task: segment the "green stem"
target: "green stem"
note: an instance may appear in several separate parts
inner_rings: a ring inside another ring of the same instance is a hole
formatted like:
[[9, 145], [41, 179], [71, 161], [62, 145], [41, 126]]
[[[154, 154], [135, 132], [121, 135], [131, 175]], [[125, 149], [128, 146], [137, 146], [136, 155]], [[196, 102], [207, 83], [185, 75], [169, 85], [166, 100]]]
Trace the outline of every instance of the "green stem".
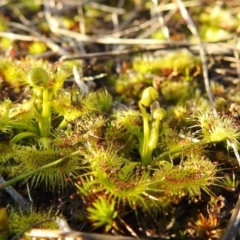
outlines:
[[82, 151], [77, 151], [70, 154], [69, 155], [59, 159], [51, 163], [47, 164], [43, 166], [33, 170], [26, 173], [21, 174], [14, 178], [4, 182], [4, 183], [0, 185], [0, 189], [4, 189], [4, 188], [22, 180], [26, 179], [31, 176], [35, 174], [48, 168], [53, 167], [63, 162], [70, 157], [72, 157], [77, 155]]
[[50, 109], [51, 111], [50, 106], [51, 106], [49, 98], [49, 91], [47, 87], [46, 86], [43, 90], [43, 101], [42, 112], [42, 116], [45, 118], [50, 117], [51, 119], [51, 113]]
[[150, 137], [148, 145], [149, 149], [151, 152], [151, 154], [153, 150], [157, 147], [158, 141], [159, 136], [160, 126], [161, 121], [158, 119], [157, 118], [153, 124], [151, 131]]
[[48, 137], [49, 135], [51, 124], [51, 104], [49, 98], [49, 93], [48, 88], [45, 87], [43, 90], [43, 96], [42, 109], [42, 113], [39, 121], [39, 125], [40, 133], [41, 137]]
[[38, 97], [37, 97], [39, 93], [37, 93], [37, 90], [33, 89], [32, 96], [33, 105], [34, 107], [36, 112], [39, 113], [40, 113], [40, 110], [39, 101]]
[[22, 139], [29, 138], [36, 137], [36, 134], [33, 132], [22, 132], [18, 134], [13, 137], [10, 141], [11, 144], [15, 144], [22, 140]]
[[139, 101], [139, 107], [142, 115], [143, 121], [143, 142], [142, 140], [139, 144], [139, 150], [141, 157], [141, 158], [143, 165], [148, 166], [152, 161], [152, 153], [153, 152], [149, 151], [149, 145], [148, 147], [149, 142], [150, 132], [149, 124], [147, 111], [145, 109], [141, 103]]

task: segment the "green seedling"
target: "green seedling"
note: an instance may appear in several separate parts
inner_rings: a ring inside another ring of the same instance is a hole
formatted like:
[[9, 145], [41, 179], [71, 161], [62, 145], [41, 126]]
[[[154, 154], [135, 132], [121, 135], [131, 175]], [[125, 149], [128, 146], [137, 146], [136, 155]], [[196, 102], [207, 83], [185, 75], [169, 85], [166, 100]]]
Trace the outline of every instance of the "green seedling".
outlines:
[[92, 206], [87, 208], [87, 210], [90, 214], [89, 219], [92, 223], [94, 228], [104, 227], [104, 232], [109, 232], [112, 228], [116, 227], [116, 222], [115, 224], [116, 219], [118, 216], [118, 212], [116, 209], [117, 202], [113, 199], [108, 199], [102, 196], [101, 196], [93, 202]]
[[236, 190], [239, 184], [239, 182], [236, 178], [236, 176], [233, 171], [232, 176], [228, 175], [224, 176], [224, 177], [221, 182], [221, 185], [227, 190], [231, 192], [237, 191]]

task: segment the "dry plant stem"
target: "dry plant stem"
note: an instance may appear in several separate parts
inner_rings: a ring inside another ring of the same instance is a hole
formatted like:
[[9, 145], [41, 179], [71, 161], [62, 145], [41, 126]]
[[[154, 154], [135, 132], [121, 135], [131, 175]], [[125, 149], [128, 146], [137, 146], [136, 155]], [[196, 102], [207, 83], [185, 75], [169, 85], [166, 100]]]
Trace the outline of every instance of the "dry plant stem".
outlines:
[[[198, 51], [198, 45], [192, 43], [182, 42], [180, 41], [176, 42], [166, 41], [161, 44], [158, 44], [158, 47], [154, 46], [147, 47], [141, 48], [137, 50], [121, 50], [109, 51], [92, 53], [75, 55], [74, 56], [70, 55], [66, 55], [62, 56], [59, 60], [61, 61], [65, 61], [77, 59], [89, 59], [93, 58], [104, 59], [110, 58], [116, 56], [127, 55], [131, 54], [149, 52], [153, 52], [161, 50], [167, 50], [181, 48], [187, 48], [194, 52]], [[232, 45], [223, 43], [221, 42], [218, 42], [214, 43], [205, 43], [203, 44], [206, 49], [206, 51], [210, 53], [215, 55], [230, 54], [234, 49]], [[229, 39], [223, 39], [225, 40], [223, 41], [227, 40]]]
[[126, 36], [135, 32], [137, 32], [146, 28], [147, 28], [152, 25], [155, 21], [155, 19], [151, 19], [149, 20], [144, 22], [136, 26], [132, 27], [129, 28], [121, 31], [115, 32], [111, 34], [106, 35], [106, 36], [111, 37], [118, 38], [116, 37]]
[[50, 39], [43, 36], [36, 31], [22, 24], [13, 22], [9, 22], [8, 25], [16, 28], [21, 29], [34, 35], [34, 36], [39, 39], [36, 41], [40, 41], [43, 42], [54, 52], [58, 52], [60, 54], [66, 54], [66, 51], [60, 47]]
[[71, 231], [71, 229], [68, 224], [66, 220], [64, 218], [58, 217], [56, 219], [57, 226], [58, 224], [59, 229], [65, 232], [67, 232]]
[[21, 174], [14, 178], [7, 181], [6, 181], [0, 185], [0, 189], [4, 189], [6, 187], [11, 185], [15, 183], [23, 180], [26, 179], [31, 176], [35, 174], [48, 168], [53, 167], [63, 162], [70, 157], [73, 157], [78, 155], [82, 152], [81, 151], [77, 151], [70, 154], [69, 155], [59, 159], [51, 163], [47, 164], [43, 166], [28, 172]]
[[164, 42], [166, 41], [164, 41], [152, 39], [123, 39], [108, 37], [93, 37], [83, 34], [75, 32], [65, 29], [59, 28], [59, 25], [56, 19], [52, 17], [51, 13], [51, 9], [48, 1], [44, 1], [44, 3], [45, 11], [44, 11], [46, 19], [49, 25], [50, 30], [55, 34], [58, 35], [62, 35], [67, 36], [76, 40], [91, 43], [112, 44], [160, 44]]
[[[61, 8], [57, 8], [51, 9], [51, 14], [57, 15], [61, 15], [65, 12], [71, 10], [75, 9], [74, 8], [83, 6], [84, 4], [88, 4], [94, 1], [95, 2], [102, 1], [100, 0], [83, 0], [81, 1], [71, 1], [71, 4], [65, 5]], [[63, 5], [64, 3], [64, 1], [62, 1]]]
[[[107, 36], [101, 37], [95, 36], [97, 37], [92, 37], [87, 35], [75, 32], [65, 29], [59, 28], [59, 25], [57, 21], [52, 15], [52, 10], [50, 6], [48, 1], [44, 1], [44, 5], [45, 9], [44, 13], [47, 21], [52, 32], [57, 35], [63, 35], [74, 39], [78, 41], [97, 43], [108, 44], [145, 44], [143, 45], [150, 44], [161, 44], [163, 41], [152, 39], [133, 39], [121, 38], [123, 39], [109, 37]], [[118, 28], [119, 30], [123, 28], [121, 24], [120, 23]], [[176, 8], [176, 6], [172, 5], [168, 9]], [[137, 5], [137, 8], [141, 9], [142, 7], [141, 5]], [[192, 3], [188, 6], [192, 5], [196, 5], [195, 3], [189, 2]], [[163, 10], [167, 10], [164, 7]], [[126, 23], [126, 19], [124, 23], [125, 25]], [[196, 4], [199, 5], [199, 3]]]
[[[100, 234], [88, 233], [74, 231], [66, 232], [59, 230], [46, 230], [36, 229], [32, 229], [31, 232], [25, 234], [29, 237], [33, 239], [34, 238], [45, 238], [49, 239], [54, 238], [62, 239], [66, 238], [70, 239], [70, 238], [74, 239], [83, 240], [107, 240], [105, 239], [112, 240], [132, 240], [136, 239], [136, 238], [121, 236], [113, 236], [104, 234]], [[148, 239], [140, 238], [143, 240], [147, 240]]]
[[13, 240], [20, 239], [20, 237], [24, 235], [24, 233], [30, 229], [31, 229], [38, 226], [39, 225], [43, 224], [44, 223], [52, 221], [52, 219], [45, 219], [47, 220], [36, 222], [38, 223], [35, 223], [25, 229], [21, 232], [14, 236], [15, 237], [10, 238], [10, 240]]
[[[38, 37], [23, 35], [17, 34], [10, 32], [0, 32], [0, 37], [4, 37], [15, 40], [30, 41], [39, 41], [40, 39]], [[42, 39], [40, 40], [42, 41]]]
[[5, 5], [9, 4], [9, 0], [4, 0], [6, 1], [2, 0], [0, 4], [0, 8], [1, 7]]
[[121, 218], [119, 217], [117, 218], [123, 223], [126, 228], [131, 234], [133, 236], [137, 238], [139, 238], [139, 237], [135, 231]]
[[89, 3], [90, 6], [94, 8], [98, 9], [102, 11], [109, 12], [115, 12], [117, 14], [123, 14], [125, 13], [125, 9], [121, 8], [120, 6], [116, 7], [113, 7], [109, 6], [94, 2]]
[[65, 51], [56, 44], [51, 41], [43, 36], [39, 37], [24, 35], [17, 34], [10, 32], [0, 32], [0, 37], [4, 37], [15, 40], [28, 41], [40, 41], [46, 43], [46, 44], [53, 52], [57, 52], [62, 54], [66, 54], [66, 51]]
[[236, 158], [238, 162], [240, 168], [240, 156], [237, 148], [236, 145], [228, 140], [228, 142], [227, 142], [232, 148]]
[[200, 56], [201, 56], [203, 72], [204, 82], [206, 90], [211, 105], [215, 110], [213, 98], [210, 88], [209, 80], [208, 75], [208, 71], [207, 67], [205, 51], [199, 35], [195, 25], [187, 11], [186, 8], [183, 3], [182, 0], [174, 0], [180, 11], [182, 16], [187, 23], [188, 25], [188, 27], [192, 33], [196, 38], [198, 42]]
[[239, 194], [238, 200], [234, 209], [231, 217], [227, 228], [224, 234], [221, 239], [222, 240], [236, 240], [238, 235], [237, 232], [239, 232], [240, 224], [240, 196]]
[[[30, 210], [32, 205], [17, 192], [13, 187], [9, 186], [4, 189], [11, 197], [19, 206], [21, 209], [27, 211], [25, 210]], [[4, 177], [0, 176], [0, 183], [1, 185], [5, 183], [6, 181], [2, 178]]]
[[[81, 6], [80, 5], [77, 9], [79, 16], [79, 28], [81, 33], [84, 34], [85, 34], [86, 29], [83, 15], [84, 11], [83, 12], [83, 7]], [[84, 46], [84, 43], [80, 42], [78, 42], [77, 45], [82, 53], [86, 53], [86, 50]]]
[[75, 55], [76, 56], [68, 55], [63, 56], [58, 60], [63, 61], [67, 61], [77, 59], [89, 59], [94, 58], [103, 59], [107, 59], [116, 56], [127, 55], [131, 54], [149, 52], [153, 52], [159, 50], [166, 50], [173, 49], [190, 47], [194, 45], [186, 43], [175, 42], [167, 44], [169, 43], [162, 44], [162, 46], [156, 47], [148, 47], [143, 49], [135, 50], [118, 50], [101, 52], [91, 53]]
[[155, 15], [156, 16], [161, 29], [163, 34], [166, 39], [168, 39], [170, 38], [169, 31], [166, 25], [165, 26], [165, 21], [163, 15], [163, 7], [166, 3], [166, 1], [161, 1], [161, 2], [158, 6], [158, 0], [152, 0], [152, 4], [151, 11], [152, 19]]

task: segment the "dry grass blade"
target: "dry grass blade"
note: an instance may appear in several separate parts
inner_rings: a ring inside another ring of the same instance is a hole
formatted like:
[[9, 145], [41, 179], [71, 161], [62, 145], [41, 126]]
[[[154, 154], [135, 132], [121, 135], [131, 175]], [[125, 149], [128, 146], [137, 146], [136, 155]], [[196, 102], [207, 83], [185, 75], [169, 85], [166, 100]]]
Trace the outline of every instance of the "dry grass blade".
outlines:
[[[69, 239], [82, 240], [107, 240], [105, 239], [112, 240], [133, 240], [137, 238], [118, 236], [113, 236], [104, 234], [100, 234], [88, 233], [74, 231], [66, 232], [59, 230], [48, 230], [34, 229], [30, 232], [25, 234], [29, 237], [33, 239], [40, 239], [46, 238], [50, 239], [54, 238], [59, 239], [59, 238], [63, 239], [67, 238]], [[146, 239], [141, 239], [144, 240], [148, 240]]]
[[214, 103], [212, 94], [210, 89], [210, 85], [208, 76], [208, 72], [206, 60], [206, 56], [205, 51], [196, 27], [190, 16], [187, 11], [186, 8], [181, 0], [175, 0], [176, 3], [180, 11], [182, 16], [187, 23], [189, 28], [192, 33], [196, 38], [198, 42], [200, 56], [201, 56], [203, 72], [204, 82], [207, 94], [212, 107], [214, 108]]

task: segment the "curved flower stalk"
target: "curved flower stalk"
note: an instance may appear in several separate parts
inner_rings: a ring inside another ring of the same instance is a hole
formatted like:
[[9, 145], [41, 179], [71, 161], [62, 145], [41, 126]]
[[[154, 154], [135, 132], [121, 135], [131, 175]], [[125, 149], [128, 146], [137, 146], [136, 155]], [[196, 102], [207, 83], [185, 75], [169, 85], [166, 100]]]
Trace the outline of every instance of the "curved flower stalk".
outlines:
[[[11, 141], [11, 143], [16, 143], [24, 138], [37, 136], [45, 137], [49, 136], [50, 132], [51, 124], [51, 102], [52, 94], [49, 90], [49, 82], [50, 84], [48, 73], [42, 68], [38, 67], [32, 69], [29, 74], [28, 79], [29, 79], [28, 84], [33, 88], [32, 99], [29, 101], [24, 101], [20, 104], [12, 106], [12, 108], [9, 108], [7, 117], [5, 113], [5, 119], [7, 118], [8, 121], [5, 125], [9, 128], [15, 129], [21, 133], [16, 134]], [[5, 107], [2, 103], [2, 107]], [[34, 118], [36, 121], [35, 123]]]
[[29, 80], [29, 84], [33, 87], [33, 104], [35, 112], [35, 117], [38, 123], [41, 138], [42, 137], [48, 137], [50, 133], [51, 121], [51, 108], [52, 92], [49, 90], [50, 86], [50, 81], [48, 74], [43, 68], [38, 67], [31, 70], [28, 76]]
[[149, 87], [143, 91], [142, 97], [138, 105], [140, 109], [142, 115], [143, 121], [143, 136], [137, 136], [139, 141], [139, 152], [141, 156], [141, 160], [144, 166], [149, 166], [152, 162], [152, 154], [153, 150], [157, 147], [160, 129], [162, 122], [166, 117], [166, 111], [162, 108], [158, 108], [153, 111], [151, 118], [148, 115], [147, 110], [146, 112], [146, 107], [150, 107], [157, 99], [158, 98], [158, 94], [156, 90], [152, 87]]
[[[29, 72], [28, 75], [22, 70], [21, 76], [17, 77], [19, 84], [25, 85], [27, 89], [30, 87], [32, 88], [32, 98], [29, 100], [24, 100], [20, 103], [14, 104], [9, 100], [4, 101], [0, 105], [0, 110], [4, 108], [4, 111], [0, 111], [0, 115], [4, 115], [0, 124], [0, 129], [12, 129], [15, 131], [15, 135], [11, 141], [11, 143], [17, 143], [23, 139], [28, 137], [32, 138], [36, 136], [41, 137], [49, 137], [52, 123], [52, 101], [55, 97], [58, 91], [63, 85], [64, 81], [68, 75], [69, 67], [64, 65], [60, 68], [54, 65], [47, 64], [43, 62], [37, 62], [36, 65], [40, 66], [42, 67], [34, 67], [29, 71], [29, 67], [35, 64], [31, 63], [33, 62], [28, 62], [28, 69], [25, 70]], [[13, 65], [17, 63], [12, 62]], [[8, 102], [8, 106], [6, 106]]]

